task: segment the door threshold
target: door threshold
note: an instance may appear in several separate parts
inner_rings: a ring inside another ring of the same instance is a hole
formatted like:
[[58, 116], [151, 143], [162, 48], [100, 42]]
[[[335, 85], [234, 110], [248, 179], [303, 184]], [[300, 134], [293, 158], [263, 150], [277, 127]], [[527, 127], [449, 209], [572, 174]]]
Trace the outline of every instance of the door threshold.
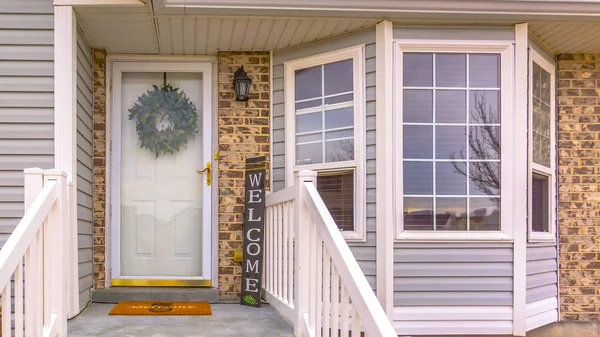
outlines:
[[179, 279], [113, 279], [110, 284], [114, 287], [212, 287], [212, 280], [201, 280]]

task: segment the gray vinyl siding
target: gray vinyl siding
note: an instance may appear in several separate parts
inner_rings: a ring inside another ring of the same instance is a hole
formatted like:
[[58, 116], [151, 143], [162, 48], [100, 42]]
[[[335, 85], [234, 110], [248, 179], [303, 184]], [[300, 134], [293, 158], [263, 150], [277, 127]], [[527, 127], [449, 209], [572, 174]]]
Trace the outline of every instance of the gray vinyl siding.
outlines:
[[530, 303], [549, 298], [558, 297], [558, 276], [557, 253], [557, 248], [555, 243], [529, 243], [527, 246], [526, 261], [527, 259], [526, 268], [527, 275], [526, 282], [527, 286], [526, 297], [526, 302]]
[[513, 248], [512, 244], [486, 243], [396, 243], [394, 253], [394, 306], [512, 306], [513, 302]]
[[2, 0], [0, 4], [0, 247], [5, 242], [24, 213], [24, 169], [34, 167], [49, 169], [54, 166], [53, 119], [53, 0]]
[[90, 290], [93, 284], [92, 259], [93, 226], [92, 221], [93, 155], [93, 59], [92, 50], [79, 30], [77, 40], [77, 160], [77, 191], [78, 247], [78, 253], [79, 297], [80, 307], [84, 307], [91, 299]]
[[365, 45], [365, 80], [366, 117], [365, 121], [366, 129], [366, 153], [366, 188], [365, 199], [366, 227], [367, 231], [366, 242], [348, 244], [374, 290], [376, 285], [376, 221], [375, 162], [375, 137], [375, 111], [376, 83], [375, 72], [376, 68], [375, 55], [375, 32], [373, 28], [359, 32], [302, 45], [273, 52], [273, 118], [272, 122], [273, 134], [273, 144], [272, 148], [273, 160], [272, 164], [273, 180], [273, 191], [284, 189], [286, 184], [285, 149], [285, 121], [284, 66], [285, 62], [359, 45]]

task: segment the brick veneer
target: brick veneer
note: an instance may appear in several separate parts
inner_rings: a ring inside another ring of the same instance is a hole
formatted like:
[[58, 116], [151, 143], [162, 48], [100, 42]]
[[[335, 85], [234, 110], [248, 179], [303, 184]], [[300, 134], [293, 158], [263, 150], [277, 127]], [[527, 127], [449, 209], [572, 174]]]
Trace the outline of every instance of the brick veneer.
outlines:
[[[269, 109], [270, 105], [269, 88], [269, 52], [218, 52], [218, 142], [219, 146], [218, 185], [219, 257], [219, 281], [220, 299], [225, 300], [238, 300], [241, 289], [241, 265], [233, 261], [234, 249], [242, 247], [242, 222], [244, 198], [244, 163], [247, 158], [264, 155], [269, 159], [269, 142], [270, 128]], [[242, 65], [253, 81], [250, 91], [250, 98], [248, 102], [236, 102], [233, 84], [233, 73]]]
[[93, 265], [94, 289], [104, 288], [106, 277], [105, 269], [106, 249], [105, 229], [106, 217], [105, 211], [106, 207], [106, 51], [101, 49], [94, 49], [94, 77], [93, 100], [93, 118], [94, 128], [93, 132], [94, 136], [93, 143], [93, 252]]
[[558, 60], [558, 131], [558, 174], [559, 191], [558, 214], [559, 242], [561, 314], [562, 319], [583, 321], [600, 319], [600, 136], [600, 55], [559, 55]]

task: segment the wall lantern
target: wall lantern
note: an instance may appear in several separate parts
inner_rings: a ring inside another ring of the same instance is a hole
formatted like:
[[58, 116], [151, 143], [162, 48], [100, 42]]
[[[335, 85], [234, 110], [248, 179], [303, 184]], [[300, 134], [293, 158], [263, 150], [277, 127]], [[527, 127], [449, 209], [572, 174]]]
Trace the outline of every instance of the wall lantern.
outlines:
[[249, 98], [249, 93], [250, 85], [252, 81], [247, 75], [242, 66], [234, 74], [234, 78], [233, 82], [235, 89], [236, 97], [236, 101], [247, 101]]

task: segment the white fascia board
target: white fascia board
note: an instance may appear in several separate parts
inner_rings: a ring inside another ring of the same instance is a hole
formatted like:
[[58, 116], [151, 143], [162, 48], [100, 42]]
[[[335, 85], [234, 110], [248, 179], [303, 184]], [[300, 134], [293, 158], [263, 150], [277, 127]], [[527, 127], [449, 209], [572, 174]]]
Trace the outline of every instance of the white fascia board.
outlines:
[[136, 6], [145, 6], [147, 1], [148, 0], [54, 0], [54, 6], [74, 6], [78, 7], [85, 6], [129, 6], [127, 7]]

